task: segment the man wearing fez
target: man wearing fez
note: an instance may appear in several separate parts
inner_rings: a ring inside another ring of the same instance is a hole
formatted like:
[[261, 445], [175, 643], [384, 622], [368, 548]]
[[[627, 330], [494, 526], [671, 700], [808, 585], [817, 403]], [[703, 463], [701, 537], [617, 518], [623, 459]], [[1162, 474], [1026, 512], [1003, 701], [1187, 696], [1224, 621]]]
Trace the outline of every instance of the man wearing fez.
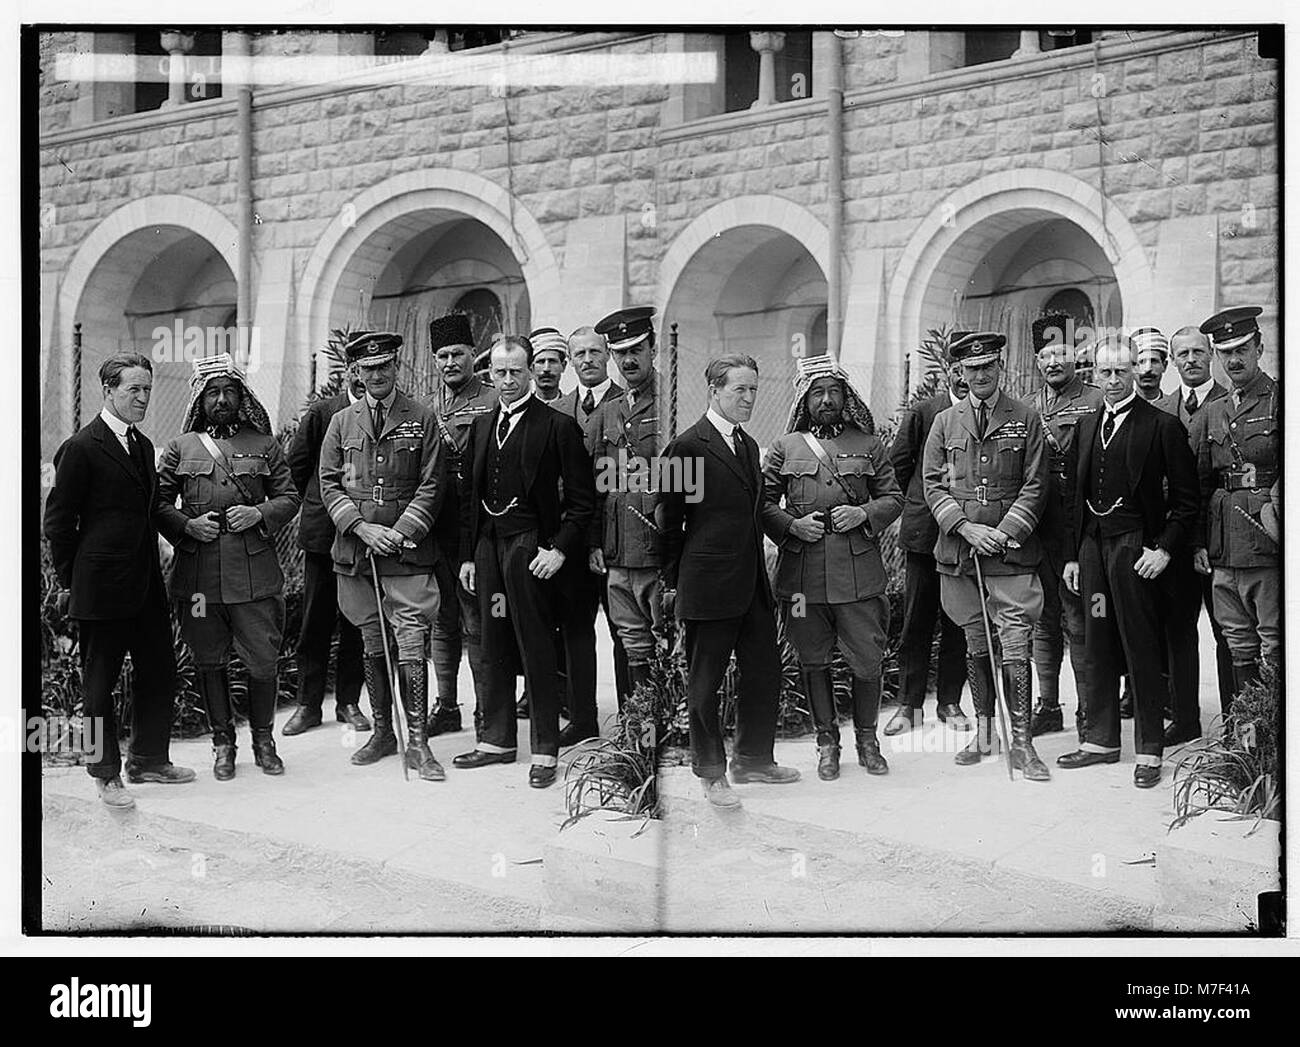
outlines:
[[1067, 643], [1076, 687], [1076, 728], [1081, 741], [1087, 689], [1087, 665], [1082, 602], [1063, 582], [1064, 565], [1073, 555], [1066, 547], [1067, 514], [1066, 506], [1073, 479], [1066, 474], [1067, 460], [1081, 420], [1099, 408], [1104, 394], [1076, 374], [1071, 319], [1063, 314], [1037, 318], [1032, 325], [1032, 337], [1038, 369], [1045, 382], [1033, 401], [1040, 416], [1048, 452], [1048, 495], [1039, 530], [1043, 554], [1038, 573], [1043, 590], [1043, 612], [1034, 629], [1033, 652], [1040, 690], [1040, 704], [1033, 717], [1033, 736], [1063, 730], [1063, 716], [1059, 701], [1059, 675]]
[[705, 370], [709, 406], [704, 416], [675, 439], [664, 452], [673, 476], [685, 476], [688, 459], [699, 477], [699, 499], [688, 500], [681, 484], [660, 492], [657, 513], [665, 548], [664, 609], [682, 619], [687, 663], [687, 693], [692, 769], [711, 805], [735, 809], [741, 802], [729, 784], [718, 693], [734, 651], [738, 670], [736, 732], [730, 772], [737, 783], [789, 784], [800, 779], [799, 771], [776, 764], [773, 753], [781, 672], [773, 597], [763, 552], [763, 494], [758, 445], [742, 427], [752, 414], [758, 390], [758, 365], [752, 357], [737, 353], [711, 359]]
[[235, 777], [235, 730], [228, 688], [227, 666], [232, 646], [248, 672], [248, 711], [255, 763], [268, 775], [282, 775], [285, 766], [277, 754], [272, 736], [277, 696], [277, 668], [285, 610], [282, 575], [273, 536], [298, 510], [300, 500], [287, 462], [265, 410], [228, 353], [194, 361], [190, 398], [182, 434], [167, 443], [159, 471], [159, 528], [176, 549], [170, 590], [183, 636], [193, 653], [198, 686], [213, 733], [214, 777], [220, 782]]
[[159, 561], [156, 524], [157, 488], [153, 445], [137, 428], [147, 411], [152, 389], [152, 364], [148, 357], [135, 353], [114, 353], [98, 370], [104, 402], [101, 412], [60, 446], [54, 457], [55, 479], [45, 505], [44, 532], [60, 588], [56, 601], [77, 624], [84, 690], [82, 718], [98, 724], [103, 751], [87, 755], [86, 767], [103, 803], [118, 810], [135, 806], [121, 779], [122, 761], [113, 693], [125, 655], [130, 652], [134, 671], [131, 710], [131, 739], [127, 770], [130, 782], [184, 783], [195, 780], [194, 771], [170, 764], [169, 749], [176, 680], [172, 627]]
[[1276, 659], [1281, 652], [1279, 547], [1281, 516], [1280, 490], [1282, 430], [1279, 423], [1279, 391], [1275, 381], [1259, 368], [1263, 340], [1257, 323], [1260, 307], [1237, 307], [1215, 314], [1199, 327], [1207, 335], [1230, 382], [1231, 394], [1212, 401], [1197, 415], [1190, 439], [1195, 451], [1202, 502], [1202, 546], [1194, 552], [1197, 570], [1212, 574], [1214, 608], [1231, 652], [1236, 692], [1258, 677], [1260, 658]]
[[[983, 605], [1001, 646], [1003, 690], [1011, 715], [1011, 764], [1029, 780], [1046, 781], [1051, 775], [1032, 745], [1030, 647], [1032, 634], [1044, 603], [1037, 569], [1043, 555], [1038, 530], [1047, 497], [1048, 455], [1041, 422], [1035, 409], [1002, 391], [1002, 351], [1007, 338], [999, 333], [977, 332], [962, 337], [951, 349], [952, 358], [961, 365], [970, 392], [967, 398], [938, 416], [927, 439], [923, 473], [926, 497], [939, 527], [935, 555], [941, 577], [941, 598], [945, 611], [966, 631], [968, 675], [977, 717], [976, 736], [956, 757], [958, 765], [969, 765], [996, 751], [993, 663], [985, 630]], [[985, 591], [980, 592], [973, 556], [979, 555]]]
[[434, 410], [407, 397], [396, 388], [400, 334], [361, 331], [347, 343], [347, 359], [356, 366], [367, 390], [364, 397], [332, 417], [322, 446], [320, 468], [321, 497], [336, 527], [333, 553], [341, 612], [362, 631], [366, 687], [371, 700], [374, 731], [367, 743], [350, 758], [353, 764], [366, 766], [397, 752], [398, 742], [393, 729], [392, 697], [374, 578], [378, 573], [384, 618], [397, 649], [399, 685], [409, 732], [403, 760], [425, 780], [443, 780], [446, 774], [427, 745], [428, 690], [426, 644], [440, 610], [435, 568], [439, 556], [434, 530], [446, 481], [447, 453]]
[[[910, 407], [902, 419], [890, 451], [890, 461], [905, 498], [898, 538], [906, 554], [903, 620], [899, 648], [899, 705], [883, 731], [891, 736], [921, 725], [936, 623], [940, 632], [938, 656], [936, 702], [938, 719], [963, 732], [972, 726], [959, 705], [966, 676], [966, 635], [940, 607], [940, 582], [933, 553], [938, 531], [923, 492], [922, 458], [926, 440], [937, 414], [959, 403], [968, 392], [960, 365], [948, 360], [943, 391]], [[953, 332], [952, 343], [968, 332]]]
[[496, 410], [472, 422], [461, 492], [461, 585], [479, 597], [488, 685], [481, 735], [474, 751], [455, 757], [456, 767], [474, 768], [516, 760], [517, 722], [514, 706], [514, 668], [521, 659], [532, 703], [530, 787], [543, 788], [555, 782], [560, 740], [555, 653], [551, 628], [558, 604], [574, 597], [563, 589], [562, 570], [568, 560], [585, 563], [594, 504], [592, 469], [577, 422], [541, 404], [532, 393], [529, 367], [534, 349], [526, 337], [499, 335], [492, 349], [492, 378], [500, 399]]
[[468, 316], [449, 313], [430, 322], [430, 346], [440, 375], [440, 389], [424, 403], [439, 416], [447, 461], [447, 482], [433, 530], [439, 555], [433, 569], [439, 592], [439, 611], [432, 625], [431, 646], [438, 700], [429, 718], [428, 733], [430, 737], [463, 729], [458, 700], [458, 675], [462, 651], [469, 662], [475, 694], [474, 721], [477, 729], [486, 697], [486, 672], [483, 662], [478, 600], [460, 586], [455, 573], [459, 563], [460, 523], [459, 484], [465, 466], [470, 427], [475, 418], [491, 413], [497, 405], [498, 394], [483, 378], [472, 372], [473, 338]]
[[[608, 339], [610, 352], [626, 385], [626, 393], [600, 405], [591, 428], [591, 450], [597, 477], [597, 541], [592, 547], [589, 567], [607, 580], [607, 614], [615, 633], [616, 678], [619, 652], [624, 652], [627, 664], [626, 692], [649, 680], [650, 664], [662, 623], [662, 543], [654, 522], [657, 484], [652, 482], [654, 465], [659, 459], [661, 427], [658, 394], [658, 374], [653, 365], [655, 334], [652, 322], [653, 306], [622, 309], [603, 317], [594, 330]], [[624, 685], [619, 683], [619, 703], [625, 698]]]
[[817, 733], [819, 779], [833, 780], [839, 777], [839, 729], [831, 673], [832, 654], [837, 642], [852, 671], [853, 715], [858, 763], [874, 776], [889, 773], [876, 733], [889, 612], [885, 575], [878, 538], [903, 509], [903, 496], [869, 410], [838, 363], [826, 355], [799, 360], [794, 399], [785, 434], [771, 445], [763, 466], [765, 531], [779, 546], [775, 586], [786, 634], [797, 651]]
[[321, 500], [319, 481], [320, 448], [331, 417], [364, 396], [365, 389], [353, 367], [345, 368], [343, 391], [334, 397], [317, 399], [305, 410], [288, 453], [289, 468], [302, 502], [297, 539], [304, 552], [304, 581], [301, 623], [296, 652], [299, 674], [298, 706], [281, 731], [286, 736], [296, 735], [320, 725], [332, 635], [338, 626], [335, 705], [337, 722], [347, 723], [360, 732], [372, 729], [358, 705], [362, 681], [362, 642], [359, 630], [339, 612], [331, 551], [335, 528]]
[[1130, 338], [1101, 341], [1096, 348], [1095, 373], [1105, 397], [1102, 407], [1082, 420], [1066, 471], [1075, 481], [1070, 503], [1069, 548], [1074, 551], [1063, 573], [1068, 586], [1083, 597], [1089, 684], [1083, 741], [1079, 749], [1056, 760], [1064, 769], [1118, 763], [1120, 755], [1119, 675], [1121, 662], [1126, 662], [1133, 686], [1136, 763], [1134, 782], [1138, 788], [1151, 788], [1160, 781], [1164, 735], [1162, 714], [1169, 692], [1164, 678], [1165, 636], [1160, 614], [1168, 598], [1168, 564], [1185, 549], [1196, 525], [1198, 503], [1193, 457], [1181, 422], [1138, 395], [1135, 380], [1137, 350]]
[[[1221, 709], [1226, 713], [1235, 690], [1231, 654], [1213, 605], [1212, 578], [1195, 570], [1193, 550], [1176, 562], [1175, 590], [1169, 625], [1171, 632], [1185, 639], [1181, 653], [1171, 646], [1170, 657], [1175, 675], [1185, 664], [1191, 664], [1187, 675], [1193, 683], [1189, 693], [1196, 703], [1180, 706], [1175, 692], [1174, 722], [1166, 733], [1166, 748], [1199, 734], [1199, 618], [1202, 605], [1208, 615], [1215, 643], [1218, 690]], [[1185, 326], [1170, 337], [1170, 356], [1180, 377], [1180, 384], [1158, 401], [1156, 406], [1178, 417], [1191, 435], [1197, 414], [1209, 403], [1227, 395], [1227, 391], [1211, 374], [1211, 350], [1209, 338], [1195, 326]]]

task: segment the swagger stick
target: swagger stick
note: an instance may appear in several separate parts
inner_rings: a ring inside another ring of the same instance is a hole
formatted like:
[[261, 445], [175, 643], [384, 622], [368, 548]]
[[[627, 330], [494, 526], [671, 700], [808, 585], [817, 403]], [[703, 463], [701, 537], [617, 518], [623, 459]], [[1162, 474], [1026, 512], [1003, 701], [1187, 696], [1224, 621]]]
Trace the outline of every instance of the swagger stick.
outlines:
[[[402, 739], [406, 738], [405, 728], [401, 718], [401, 703], [399, 699], [400, 681], [395, 679], [389, 647], [378, 572], [373, 549], [367, 549], [375, 594], [388, 681], [393, 708], [393, 719], [400, 750], [402, 745]], [[405, 781], [409, 781], [409, 772], [404, 754], [400, 760]]]
[[678, 326], [675, 322], [670, 326], [669, 349], [669, 399], [668, 442], [672, 441], [677, 434], [678, 367]]
[[991, 623], [986, 601], [986, 593], [979, 553], [972, 547], [972, 557], [974, 562], [981, 607], [981, 616], [984, 627], [992, 672], [997, 724], [1006, 758], [1009, 779], [1014, 781], [1014, 774], [1012, 766], [1009, 725], [1009, 711], [1006, 706], [1001, 684], [1001, 664], [994, 664], [994, 650]]

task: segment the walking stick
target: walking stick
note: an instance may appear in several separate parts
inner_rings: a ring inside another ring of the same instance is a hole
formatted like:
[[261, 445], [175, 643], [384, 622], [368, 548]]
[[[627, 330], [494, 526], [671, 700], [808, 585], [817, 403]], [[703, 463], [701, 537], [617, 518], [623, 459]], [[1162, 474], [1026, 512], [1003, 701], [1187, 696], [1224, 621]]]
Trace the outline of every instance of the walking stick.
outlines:
[[1009, 779], [1015, 781], [1011, 758], [1010, 731], [1009, 724], [1010, 716], [1001, 687], [1000, 664], [994, 664], [994, 650], [991, 623], [986, 601], [986, 593], [979, 553], [972, 547], [972, 557], [974, 562], [981, 609], [981, 615], [984, 627], [992, 672], [997, 724], [1002, 743], [1007, 756], [1007, 767]]
[[[394, 675], [382, 602], [382, 596], [378, 572], [373, 550], [367, 548], [367, 555], [369, 559], [379, 619], [385, 662], [393, 708], [393, 720], [399, 742], [406, 737], [401, 717], [401, 704], [399, 698], [399, 682]], [[409, 781], [409, 774], [405, 757], [399, 759], [404, 779]]]

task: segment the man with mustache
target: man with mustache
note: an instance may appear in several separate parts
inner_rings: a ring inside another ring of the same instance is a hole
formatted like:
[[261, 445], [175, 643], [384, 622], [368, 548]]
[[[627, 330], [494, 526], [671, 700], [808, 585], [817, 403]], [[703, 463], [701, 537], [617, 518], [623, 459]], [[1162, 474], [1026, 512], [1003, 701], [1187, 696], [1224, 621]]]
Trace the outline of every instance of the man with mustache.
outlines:
[[880, 536], [902, 510], [903, 497], [869, 411], [842, 368], [827, 355], [798, 360], [795, 394], [786, 433], [770, 446], [764, 466], [764, 530], [780, 546], [774, 586], [786, 632], [797, 652], [818, 738], [818, 778], [827, 781], [839, 778], [839, 729], [831, 671], [832, 655], [837, 643], [852, 671], [853, 720], [859, 764], [874, 776], [889, 773], [876, 733], [889, 608], [885, 572], [879, 549]]
[[1083, 740], [1078, 750], [1058, 757], [1057, 764], [1066, 769], [1118, 763], [1120, 756], [1119, 670], [1121, 661], [1126, 662], [1133, 685], [1136, 763], [1134, 785], [1149, 789], [1160, 782], [1164, 735], [1162, 714], [1169, 692], [1163, 675], [1166, 639], [1159, 613], [1167, 597], [1167, 569], [1194, 532], [1197, 515], [1195, 468], [1182, 424], [1138, 395], [1135, 380], [1137, 350], [1131, 339], [1122, 337], [1097, 344], [1094, 369], [1105, 397], [1102, 407], [1082, 420], [1067, 465], [1067, 474], [1074, 477], [1067, 550], [1073, 554], [1062, 573], [1068, 587], [1083, 598], [1088, 666], [1088, 688]]
[[532, 368], [534, 395], [543, 402], [553, 406], [562, 398], [560, 383], [568, 361], [568, 346], [557, 328], [545, 327], [531, 331], [529, 338], [535, 347]]
[[[972, 725], [961, 709], [960, 700], [966, 676], [966, 646], [964, 633], [941, 608], [939, 576], [933, 554], [938, 531], [924, 494], [922, 460], [926, 440], [937, 414], [959, 403], [968, 391], [960, 365], [948, 361], [944, 390], [907, 410], [890, 451], [890, 462], [905, 497], [898, 538], [906, 552], [904, 608], [899, 650], [899, 706], [883, 730], [888, 737], [921, 726], [936, 620], [940, 628], [936, 698], [938, 719], [959, 731], [971, 730]], [[968, 332], [953, 331], [949, 343], [954, 344]]]
[[1279, 392], [1275, 380], [1261, 370], [1262, 337], [1257, 320], [1263, 309], [1254, 306], [1226, 309], [1200, 324], [1200, 331], [1208, 336], [1232, 387], [1229, 395], [1210, 402], [1197, 416], [1190, 439], [1195, 450], [1202, 500], [1201, 528], [1205, 545], [1195, 550], [1196, 569], [1213, 577], [1214, 608], [1232, 655], [1235, 692], [1259, 676], [1260, 659], [1276, 660], [1281, 650], [1280, 609], [1280, 459], [1282, 432], [1279, 422]]
[[462, 652], [469, 662], [475, 695], [474, 723], [477, 731], [486, 695], [486, 673], [483, 664], [478, 600], [461, 587], [455, 575], [459, 559], [459, 485], [465, 465], [470, 426], [476, 417], [493, 412], [499, 396], [485, 379], [472, 372], [474, 342], [469, 318], [463, 314], [448, 314], [430, 321], [430, 350], [434, 355], [441, 386], [424, 403], [438, 414], [447, 460], [447, 482], [433, 530], [440, 555], [433, 571], [439, 588], [439, 609], [431, 631], [431, 649], [438, 698], [429, 718], [428, 737], [461, 731], [462, 723], [458, 700], [458, 675]]
[[[1029, 780], [1046, 781], [1051, 775], [1034, 749], [1031, 732], [1032, 686], [1029, 660], [1032, 633], [1044, 602], [1037, 571], [1042, 554], [1038, 529], [1047, 495], [1047, 452], [1038, 412], [1001, 390], [1005, 336], [995, 332], [974, 332], [955, 343], [951, 357], [961, 365], [970, 395], [938, 416], [928, 438], [924, 458], [925, 494], [938, 526], [935, 556], [941, 578], [941, 598], [945, 611], [966, 631], [968, 675], [977, 717], [975, 738], [954, 759], [960, 765], [971, 765], [996, 752], [994, 666], [984, 621], [985, 608], [1001, 644], [1003, 689], [1011, 715], [1011, 764]], [[979, 555], [985, 590], [980, 589], [973, 557]]]
[[271, 430], [269, 417], [231, 357], [224, 354], [195, 361], [184, 431], [167, 445], [159, 471], [159, 529], [176, 547], [171, 593], [184, 638], [193, 652], [198, 685], [212, 731], [215, 779], [225, 781], [235, 776], [235, 727], [226, 674], [232, 645], [248, 672], [248, 710], [255, 762], [268, 776], [285, 771], [272, 737], [277, 696], [277, 669], [285, 610], [283, 580], [272, 536], [297, 513], [300, 502], [286, 458]]
[[1066, 504], [1072, 479], [1067, 472], [1067, 461], [1081, 419], [1095, 411], [1104, 399], [1100, 389], [1083, 381], [1076, 373], [1071, 320], [1067, 315], [1055, 315], [1036, 319], [1032, 325], [1032, 339], [1044, 385], [1033, 401], [1042, 419], [1048, 450], [1048, 497], [1039, 533], [1044, 551], [1039, 573], [1044, 595], [1044, 611], [1034, 628], [1033, 654], [1040, 688], [1040, 704], [1033, 717], [1033, 736], [1063, 730], [1063, 716], [1059, 701], [1059, 679], [1066, 643], [1076, 686], [1076, 728], [1082, 741], [1087, 685], [1083, 608], [1077, 595], [1069, 590], [1063, 580], [1068, 522]]
[[1138, 395], [1149, 402], [1158, 403], [1163, 397], [1162, 382], [1168, 361], [1168, 343], [1159, 330], [1153, 327], [1141, 327], [1133, 330], [1130, 334], [1137, 356], [1135, 372], [1135, 385]]

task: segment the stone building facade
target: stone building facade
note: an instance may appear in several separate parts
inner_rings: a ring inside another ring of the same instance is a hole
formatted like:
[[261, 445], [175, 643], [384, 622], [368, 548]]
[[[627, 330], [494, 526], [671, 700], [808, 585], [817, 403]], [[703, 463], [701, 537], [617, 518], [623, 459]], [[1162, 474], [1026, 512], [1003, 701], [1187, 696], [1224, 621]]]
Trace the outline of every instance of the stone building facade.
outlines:
[[[795, 355], [836, 347], [884, 416], [918, 373], [914, 349], [929, 327], [991, 325], [1007, 330], [1023, 365], [1029, 321], [1047, 308], [1065, 308], [1082, 323], [1179, 328], [1230, 304], [1263, 304], [1266, 353], [1278, 348], [1278, 65], [1268, 31], [1026, 31], [1017, 32], [525, 33], [471, 40], [442, 32], [209, 34], [47, 33], [40, 35], [41, 362], [46, 452], [100, 406], [95, 370], [106, 353], [131, 346], [155, 356], [156, 403], [145, 428], [159, 440], [177, 431], [190, 366], [174, 343], [197, 331], [251, 330], [256, 388], [282, 422], [295, 415], [314, 377], [313, 359], [336, 327], [382, 325], [408, 334], [409, 364], [427, 380], [427, 318], [457, 307], [472, 313], [481, 329], [575, 328], [627, 303], [652, 303], [678, 329], [680, 418], [686, 423], [703, 408], [702, 364], [724, 348], [752, 352], [763, 370], [755, 434], [766, 443], [784, 421]], [[144, 80], [111, 75], [114, 54], [136, 54], [160, 72]], [[257, 76], [243, 111], [236, 75], [246, 48]], [[832, 199], [832, 156], [839, 140], [841, 193]], [[73, 347], [79, 324], [81, 376], [77, 387]]]

